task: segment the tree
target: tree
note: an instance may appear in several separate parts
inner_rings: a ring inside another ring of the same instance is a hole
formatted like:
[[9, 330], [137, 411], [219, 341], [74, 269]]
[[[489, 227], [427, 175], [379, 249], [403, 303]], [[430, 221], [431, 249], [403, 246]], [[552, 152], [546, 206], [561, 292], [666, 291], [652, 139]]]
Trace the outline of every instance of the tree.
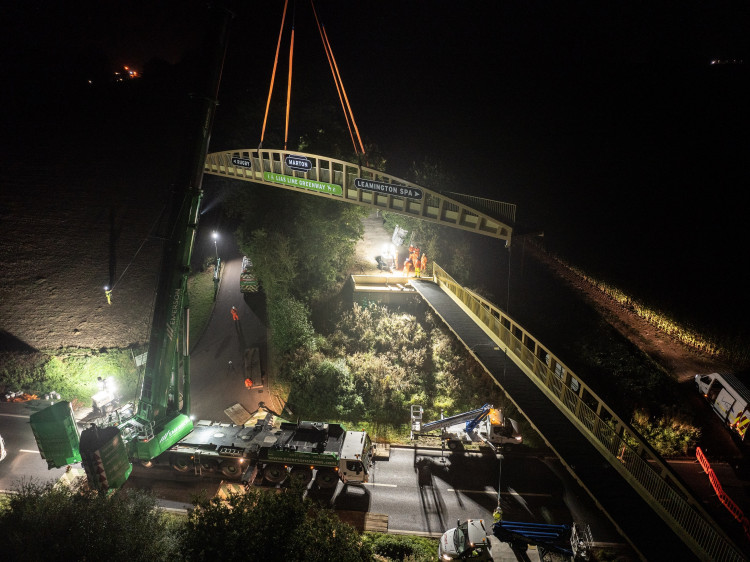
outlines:
[[6, 560], [35, 561], [45, 557], [60, 560], [109, 560], [113, 561], [152, 560], [174, 560], [178, 551], [177, 535], [165, 515], [157, 510], [154, 497], [140, 490], [122, 490], [110, 496], [105, 496], [92, 492], [77, 493], [63, 486], [45, 485], [29, 482], [21, 485], [17, 494], [8, 497], [8, 508], [0, 513], [0, 526], [3, 530], [2, 558]]
[[199, 501], [189, 517], [184, 538], [182, 555], [185, 560], [222, 560], [227, 562], [253, 560], [284, 561], [331, 561], [352, 562], [371, 559], [370, 550], [365, 546], [355, 529], [339, 520], [330, 512], [319, 507], [309, 499], [303, 499], [303, 487], [296, 483], [287, 488], [275, 490], [248, 489], [244, 494], [232, 494], [226, 502], [217, 498]]

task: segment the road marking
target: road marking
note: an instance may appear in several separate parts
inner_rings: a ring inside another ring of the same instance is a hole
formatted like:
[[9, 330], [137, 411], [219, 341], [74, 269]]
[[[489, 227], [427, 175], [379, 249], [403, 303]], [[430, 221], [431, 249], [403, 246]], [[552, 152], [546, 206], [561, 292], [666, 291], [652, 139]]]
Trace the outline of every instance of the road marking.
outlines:
[[364, 483], [364, 485], [371, 486], [389, 487], [393, 487], [394, 488], [398, 486], [394, 484], [378, 483], [374, 483], [366, 482], [368, 483]]
[[18, 451], [24, 453], [37, 453], [40, 451], [36, 450], [30, 450], [22, 449]]
[[27, 419], [30, 417], [27, 415], [22, 415], [10, 414], [0, 413], [0, 416], [13, 417], [19, 418], [23, 418]]
[[[446, 490], [449, 492], [463, 493], [472, 494], [470, 493], [479, 494], [485, 494], [490, 495], [497, 496], [497, 491], [493, 490], [476, 490], [456, 489], [452, 489], [450, 488]], [[552, 494], [542, 493], [529, 493], [507, 492], [501, 492], [502, 495], [520, 496], [541, 497], [552, 497]]]

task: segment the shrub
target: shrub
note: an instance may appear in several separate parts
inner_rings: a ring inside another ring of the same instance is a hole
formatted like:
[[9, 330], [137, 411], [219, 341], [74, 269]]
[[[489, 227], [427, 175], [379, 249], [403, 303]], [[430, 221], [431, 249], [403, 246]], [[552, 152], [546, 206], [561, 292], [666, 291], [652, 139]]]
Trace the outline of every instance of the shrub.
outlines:
[[315, 349], [315, 335], [313, 327], [309, 319], [309, 313], [307, 307], [301, 302], [290, 296], [274, 299], [269, 302], [269, 322], [275, 348], [282, 355], [301, 348]]
[[364, 537], [365, 542], [369, 544], [374, 554], [384, 557], [390, 561], [402, 561], [407, 560], [417, 562], [437, 560], [438, 540], [423, 537], [396, 535], [377, 533], [366, 533]]
[[687, 422], [681, 415], [673, 412], [667, 412], [658, 417], [650, 415], [648, 411], [642, 409], [635, 412], [632, 421], [633, 426], [659, 454], [665, 457], [683, 456], [694, 450], [701, 434], [700, 429]]

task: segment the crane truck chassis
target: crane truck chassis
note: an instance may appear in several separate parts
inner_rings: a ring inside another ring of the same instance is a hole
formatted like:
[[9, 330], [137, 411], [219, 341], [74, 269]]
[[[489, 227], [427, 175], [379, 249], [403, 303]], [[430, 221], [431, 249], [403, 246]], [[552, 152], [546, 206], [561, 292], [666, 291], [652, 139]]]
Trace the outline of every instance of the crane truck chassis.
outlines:
[[340, 479], [344, 484], [359, 485], [368, 482], [372, 464], [372, 442], [365, 431], [348, 431], [341, 425], [332, 423], [304, 421], [298, 423], [282, 422], [278, 428], [272, 426], [272, 414], [268, 415], [253, 426], [239, 426], [206, 421], [197, 422], [192, 432], [169, 449], [166, 454], [172, 467], [181, 472], [193, 470], [197, 473], [219, 471], [225, 478], [238, 479], [249, 485], [264, 482], [272, 485], [281, 484], [288, 478], [296, 479], [306, 485], [314, 479], [319, 488], [332, 488]]
[[[323, 422], [303, 421], [296, 423], [282, 421], [277, 427], [273, 425], [274, 416], [269, 412], [266, 416], [256, 416], [254, 424], [239, 425], [203, 420], [195, 422], [189, 432], [158, 456], [140, 460], [144, 466], [166, 463], [179, 472], [191, 471], [199, 475], [217, 473], [248, 485], [265, 483], [271, 485], [282, 484], [287, 478], [296, 479], [306, 485], [313, 481], [320, 488], [333, 488], [340, 480], [347, 485], [361, 485], [368, 482], [373, 462], [373, 445], [366, 431], [349, 431], [339, 424]], [[132, 472], [131, 459], [122, 446], [121, 428], [128, 424], [92, 425], [80, 434], [68, 402], [59, 402], [54, 407], [32, 414], [32, 429], [46, 448], [39, 448], [51, 469], [81, 461], [91, 486], [103, 490], [120, 487]], [[70, 456], [58, 460], [60, 454], [50, 448], [53, 442]], [[54, 413], [60, 414], [52, 418], [48, 417]]]

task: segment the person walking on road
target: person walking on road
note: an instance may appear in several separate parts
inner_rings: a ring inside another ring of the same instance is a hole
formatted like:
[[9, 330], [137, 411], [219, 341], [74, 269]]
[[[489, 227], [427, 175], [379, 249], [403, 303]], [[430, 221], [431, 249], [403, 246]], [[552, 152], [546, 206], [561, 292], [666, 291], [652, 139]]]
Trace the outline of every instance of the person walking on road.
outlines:
[[236, 323], [239, 319], [239, 316], [237, 311], [235, 307], [233, 306], [232, 305], [231, 312], [232, 318]]

